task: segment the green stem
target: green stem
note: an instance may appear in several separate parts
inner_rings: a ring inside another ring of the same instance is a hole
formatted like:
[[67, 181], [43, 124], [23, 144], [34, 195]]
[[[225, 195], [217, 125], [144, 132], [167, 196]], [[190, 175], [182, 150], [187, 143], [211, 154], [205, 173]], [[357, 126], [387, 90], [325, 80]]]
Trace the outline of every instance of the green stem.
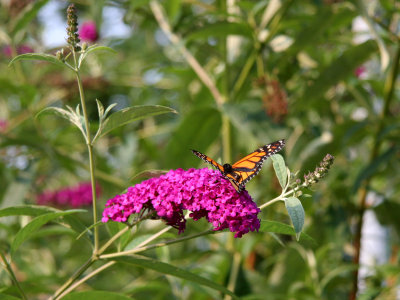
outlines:
[[305, 185], [304, 183], [300, 186], [296, 187], [293, 189], [283, 193], [277, 197], [265, 203], [259, 207], [261, 210], [270, 205], [276, 202], [284, 200], [284, 198], [285, 198], [290, 195], [293, 194], [301, 188], [306, 186]]
[[77, 287], [89, 279], [93, 277], [102, 271], [108, 268], [116, 263], [115, 261], [110, 261], [112, 262], [109, 262], [96, 269], [84, 277], [80, 280], [76, 282], [72, 285], [63, 291], [58, 297], [58, 299], [60, 299], [72, 291]]
[[11, 267], [3, 253], [1, 251], [0, 256], [3, 262], [5, 268], [9, 275], [10, 275], [11, 279], [15, 285], [20, 294], [22, 299], [26, 300], [27, 298], [15, 275]]
[[247, 60], [240, 73], [238, 78], [235, 83], [233, 87], [232, 97], [236, 97], [243, 85], [246, 80], [247, 79], [251, 69], [257, 56], [257, 50], [253, 50], [251, 54], [248, 56]]
[[[368, 164], [372, 164], [376, 159], [378, 155], [383, 141], [380, 136], [385, 124], [385, 118], [389, 113], [390, 105], [393, 99], [396, 80], [399, 71], [400, 53], [400, 43], [398, 43], [392, 66], [386, 79], [383, 92], [384, 96], [384, 108], [380, 114], [377, 129], [374, 136], [373, 145]], [[361, 242], [362, 234], [363, 219], [366, 208], [366, 200], [368, 192], [368, 188], [372, 179], [372, 176], [365, 179], [364, 183], [359, 190], [359, 208], [358, 222], [356, 228], [355, 237], [353, 242], [355, 251], [353, 262], [358, 267], [360, 259]], [[349, 297], [350, 300], [354, 300], [357, 298], [358, 288], [358, 268], [354, 271], [353, 283], [353, 287]]]
[[[77, 61], [76, 52], [72, 49], [75, 68], [75, 72], [78, 85], [83, 115], [84, 117], [86, 136], [86, 142], [88, 150], [89, 158], [89, 169], [91, 181], [92, 195], [93, 201], [92, 205], [93, 209], [93, 223], [95, 224], [97, 221], [97, 199], [96, 192], [95, 171], [94, 160], [92, 139], [91, 138], [90, 125], [87, 112], [84, 92]], [[93, 256], [97, 256], [98, 249], [99, 245], [99, 237], [98, 228], [97, 225], [94, 229], [94, 243]]]
[[[235, 289], [239, 272], [241, 261], [241, 255], [238, 251], [234, 252], [231, 270], [229, 280], [227, 287], [227, 289], [233, 292], [235, 291]], [[232, 299], [233, 298], [229, 295], [225, 295], [224, 300]]]
[[126, 251], [108, 254], [102, 255], [100, 255], [100, 259], [108, 259], [121, 256], [130, 255], [145, 251], [152, 249], [169, 245], [188, 240], [216, 232], [212, 229], [210, 229], [203, 232], [185, 237], [180, 238], [164, 242], [157, 243], [149, 246], [141, 247]]
[[53, 300], [59, 299], [64, 292], [68, 289], [73, 282], [78, 278], [94, 263], [95, 259], [94, 259], [91, 258], [84, 263], [67, 281], [55, 292], [53, 297], [50, 299], [55, 299]]

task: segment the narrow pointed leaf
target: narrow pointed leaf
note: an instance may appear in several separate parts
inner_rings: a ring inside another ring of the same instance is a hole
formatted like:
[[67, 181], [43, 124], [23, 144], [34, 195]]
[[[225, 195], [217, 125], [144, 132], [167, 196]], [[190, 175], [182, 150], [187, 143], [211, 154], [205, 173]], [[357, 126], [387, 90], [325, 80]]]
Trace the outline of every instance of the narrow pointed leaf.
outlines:
[[97, 99], [96, 100], [98, 110], [99, 120], [102, 120], [104, 113], [104, 107], [101, 102]]
[[[54, 107], [48, 107], [44, 109], [37, 113], [36, 117], [45, 112], [55, 112], [56, 114], [69, 121], [78, 127], [82, 133], [85, 139], [86, 139], [86, 135], [85, 130], [83, 117], [82, 117], [75, 112], [74, 111], [71, 107], [67, 106], [67, 108], [71, 111], [68, 111], [62, 108]], [[79, 107], [77, 107], [77, 111], [79, 111]]]
[[19, 31], [24, 28], [36, 17], [38, 12], [48, 1], [49, 0], [37, 0], [39, 1], [34, 1], [30, 4], [25, 6], [24, 11], [18, 15], [13, 24], [13, 27], [11, 31], [13, 36], [14, 35]]
[[128, 257], [120, 257], [112, 259], [114, 261], [121, 262], [119, 263], [129, 264], [147, 269], [151, 269], [160, 273], [177, 277], [182, 279], [191, 281], [201, 285], [206, 286], [231, 296], [235, 299], [238, 299], [238, 297], [230, 291], [223, 286], [215, 282], [185, 270], [163, 262], [158, 261], [151, 259], [143, 258], [139, 256], [132, 256]]
[[294, 197], [290, 197], [286, 199], [285, 200], [285, 205], [292, 222], [294, 228], [296, 233], [296, 237], [298, 241], [299, 238], [304, 224], [305, 217], [305, 213], [301, 203], [299, 199]]
[[150, 117], [162, 114], [169, 113], [176, 113], [176, 111], [170, 108], [164, 106], [154, 105], [147, 106], [135, 106], [129, 107], [114, 113], [109, 116], [104, 122], [104, 126], [102, 131], [99, 137], [103, 136], [110, 131], [123, 125]]
[[[275, 221], [266, 220], [262, 220], [260, 226], [259, 232], [264, 232], [280, 234], [295, 236], [296, 236], [296, 233], [293, 227], [287, 224]], [[314, 239], [308, 235], [304, 233], [301, 233], [301, 238], [306, 240], [313, 241], [314, 241]]]
[[23, 54], [19, 55], [12, 59], [10, 63], [9, 62], [9, 66], [13, 64], [15, 62], [21, 60], [37, 60], [49, 62], [55, 64], [59, 66], [66, 66], [63, 62], [59, 60], [53, 55], [46, 54], [42, 53], [26, 53], [28, 54]]
[[80, 212], [85, 212], [85, 210], [75, 209], [76, 210], [71, 210], [59, 212], [53, 212], [41, 215], [35, 218], [24, 227], [17, 233], [11, 246], [11, 254], [13, 255], [20, 245], [30, 237], [32, 233], [36, 232], [40, 227], [49, 222], [53, 220], [63, 216]]
[[277, 177], [282, 188], [283, 190], [286, 186], [287, 180], [287, 170], [284, 159], [283, 158], [280, 154], [276, 154], [271, 156], [271, 161], [272, 159], [274, 169]]
[[109, 47], [104, 46], [92, 45], [93, 46], [89, 46], [85, 51], [79, 58], [79, 60], [78, 65], [80, 66], [87, 55], [93, 52], [98, 51], [105, 51], [113, 53], [117, 53], [118, 52]]
[[0, 210], [0, 217], [11, 216], [23, 215], [30, 216], [36, 216], [48, 213], [58, 211], [55, 209], [50, 207], [42, 206], [28, 205], [24, 205], [22, 206], [17, 206], [7, 207]]

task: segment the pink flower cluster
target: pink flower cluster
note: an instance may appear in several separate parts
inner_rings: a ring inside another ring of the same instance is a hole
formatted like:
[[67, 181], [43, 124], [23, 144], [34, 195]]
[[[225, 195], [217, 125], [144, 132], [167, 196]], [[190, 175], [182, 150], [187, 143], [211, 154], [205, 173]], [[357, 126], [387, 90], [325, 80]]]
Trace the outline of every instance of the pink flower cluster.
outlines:
[[89, 42], [92, 43], [96, 42], [98, 38], [98, 34], [96, 26], [96, 23], [92, 21], [87, 21], [83, 23], [79, 30], [79, 38], [83, 41]]
[[[77, 186], [72, 187], [68, 187], [55, 191], [46, 191], [41, 194], [37, 196], [37, 204], [42, 205], [52, 205], [64, 207], [67, 206], [75, 208], [92, 205], [92, 197], [91, 182], [84, 182], [86, 183], [81, 183]], [[96, 195], [100, 195], [100, 187], [96, 185]]]
[[258, 231], [260, 222], [257, 216], [260, 211], [246, 190], [239, 194], [228, 180], [222, 178], [220, 172], [206, 168], [202, 169], [190, 169], [186, 171], [182, 169], [172, 170], [157, 178], [152, 178], [128, 188], [127, 192], [117, 196], [107, 201], [102, 220], [104, 222], [111, 220], [125, 223], [132, 214], [144, 212], [146, 210], [153, 211], [168, 224], [178, 229], [180, 233], [184, 231], [186, 223], [183, 210], [189, 210], [191, 218], [195, 220], [205, 217], [213, 226], [215, 231], [229, 228], [230, 232], [235, 232], [235, 237], [240, 237], [250, 231]]
[[[16, 51], [18, 55], [21, 54], [31, 53], [35, 51], [29, 46], [24, 44], [19, 46], [16, 49]], [[6, 57], [12, 57], [12, 50], [10, 45], [7, 45], [2, 49], [3, 53]]]

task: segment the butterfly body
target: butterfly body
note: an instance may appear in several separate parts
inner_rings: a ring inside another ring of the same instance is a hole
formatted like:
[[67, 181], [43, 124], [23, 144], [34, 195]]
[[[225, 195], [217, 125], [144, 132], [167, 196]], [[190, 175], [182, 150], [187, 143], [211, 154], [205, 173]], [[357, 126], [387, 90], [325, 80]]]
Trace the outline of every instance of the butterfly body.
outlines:
[[285, 144], [285, 140], [280, 140], [264, 146], [257, 149], [240, 160], [231, 165], [227, 163], [223, 165], [218, 164], [217, 162], [206, 155], [199, 152], [200, 151], [192, 150], [194, 154], [206, 162], [212, 165], [219, 170], [226, 179], [228, 179], [239, 193], [245, 188], [245, 184], [250, 180], [256, 175], [258, 174], [261, 169], [262, 165], [266, 158], [278, 152], [283, 148]]

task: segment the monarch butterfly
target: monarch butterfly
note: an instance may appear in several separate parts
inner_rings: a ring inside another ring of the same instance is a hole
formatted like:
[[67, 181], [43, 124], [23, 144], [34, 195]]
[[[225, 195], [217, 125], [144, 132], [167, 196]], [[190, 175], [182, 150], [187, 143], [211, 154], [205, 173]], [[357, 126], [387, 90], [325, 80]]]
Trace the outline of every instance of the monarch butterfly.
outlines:
[[257, 149], [243, 158], [236, 162], [232, 165], [228, 164], [221, 165], [206, 155], [194, 150], [191, 151], [201, 159], [208, 163], [212, 165], [220, 171], [224, 177], [230, 181], [235, 188], [238, 193], [239, 193], [245, 188], [245, 184], [250, 180], [256, 175], [258, 174], [261, 169], [263, 163], [266, 158], [278, 152], [283, 148], [285, 144], [285, 140], [282, 139], [272, 143], [263, 146]]

